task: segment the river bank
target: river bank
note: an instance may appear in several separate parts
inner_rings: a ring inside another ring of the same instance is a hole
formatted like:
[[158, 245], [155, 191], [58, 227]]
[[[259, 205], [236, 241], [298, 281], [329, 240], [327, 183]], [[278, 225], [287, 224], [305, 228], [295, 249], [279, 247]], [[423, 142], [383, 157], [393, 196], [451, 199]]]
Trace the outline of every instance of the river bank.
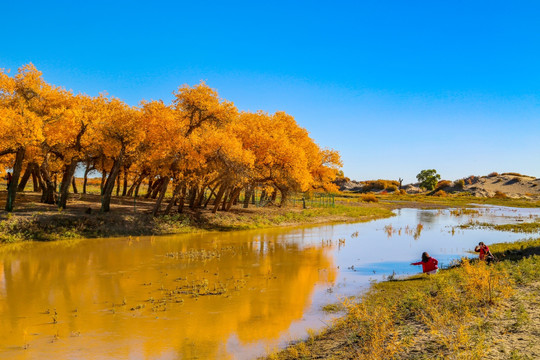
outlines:
[[350, 299], [344, 304], [347, 314], [321, 333], [271, 355], [267, 359], [410, 359], [433, 358], [500, 359], [531, 359], [540, 357], [540, 346], [537, 341], [540, 324], [539, 296], [540, 292], [540, 238], [511, 243], [491, 244], [491, 250], [500, 261], [488, 267], [484, 262], [466, 260], [455, 266], [444, 270], [435, 276], [418, 275], [399, 280], [376, 283], [362, 297]]
[[191, 210], [186, 206], [183, 213], [163, 216], [152, 216], [152, 210], [156, 200], [140, 198], [113, 197], [111, 212], [104, 214], [99, 212], [100, 196], [96, 194], [73, 194], [67, 209], [61, 211], [54, 205], [39, 203], [39, 193], [25, 192], [18, 194], [19, 207], [12, 214], [0, 210], [0, 243], [5, 243], [29, 240], [48, 241], [64, 239], [127, 236], [158, 235], [215, 231], [228, 231], [314, 224], [353, 222], [361, 222], [394, 216], [392, 210], [405, 208], [428, 209], [441, 209], [451, 207], [465, 207], [486, 204], [516, 207], [538, 207], [540, 204], [537, 200], [476, 198], [471, 196], [457, 196], [439, 197], [419, 195], [376, 195], [376, 202], [364, 201], [360, 195], [342, 193], [335, 196], [335, 207], [309, 207], [303, 210], [299, 202], [283, 208], [275, 206], [257, 207], [252, 205], [246, 209], [239, 205], [233, 206], [230, 211], [213, 213], [208, 209]]
[[59, 212], [56, 206], [40, 203], [37, 195], [29, 193], [19, 194], [20, 207], [13, 213], [0, 212], [0, 243], [8, 243], [27, 240], [46, 241], [65, 239], [125, 236], [159, 235], [216, 231], [229, 231], [328, 223], [361, 222], [393, 216], [392, 207], [376, 204], [362, 203], [355, 206], [336, 205], [335, 207], [316, 207], [304, 209], [299, 206], [291, 206], [283, 208], [274, 206], [261, 207], [251, 206], [246, 209], [240, 206], [234, 206], [230, 211], [213, 213], [208, 209], [200, 209], [193, 211], [186, 207], [183, 213], [156, 217], [151, 214], [154, 203], [153, 199], [125, 199], [120, 197], [113, 199], [114, 210], [105, 214], [99, 212], [99, 195], [81, 195], [73, 199], [68, 209]]

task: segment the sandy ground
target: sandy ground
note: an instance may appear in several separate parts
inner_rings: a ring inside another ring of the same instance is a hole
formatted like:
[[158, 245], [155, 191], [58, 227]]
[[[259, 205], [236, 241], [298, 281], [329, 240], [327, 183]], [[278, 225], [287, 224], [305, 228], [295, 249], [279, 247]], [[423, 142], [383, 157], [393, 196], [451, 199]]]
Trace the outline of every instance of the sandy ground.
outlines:
[[505, 303], [505, 308], [501, 317], [495, 321], [489, 348], [486, 354], [486, 359], [540, 359], [540, 281], [519, 288], [515, 296], [509, 301]]
[[540, 194], [540, 178], [536, 178], [527, 176], [503, 175], [499, 175], [497, 176], [477, 178], [477, 181], [466, 185], [464, 190], [479, 196], [483, 196], [492, 197], [498, 191], [503, 193], [510, 197], [515, 198], [521, 197], [530, 198]]

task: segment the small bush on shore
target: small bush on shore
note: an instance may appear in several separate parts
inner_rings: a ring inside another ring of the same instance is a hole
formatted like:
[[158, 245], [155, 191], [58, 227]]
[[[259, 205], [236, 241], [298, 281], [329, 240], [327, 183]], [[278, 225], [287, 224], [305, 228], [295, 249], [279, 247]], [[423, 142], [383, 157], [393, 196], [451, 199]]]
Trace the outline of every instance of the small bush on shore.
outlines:
[[472, 175], [464, 179], [464, 182], [469, 185], [474, 184], [479, 181], [479, 177]]
[[362, 201], [366, 202], [370, 202], [377, 203], [378, 201], [377, 197], [373, 194], [362, 194], [361, 197]]
[[452, 182], [448, 180], [442, 180], [438, 182], [435, 188], [436, 190], [441, 189], [442, 189], [453, 186], [452, 185]]
[[394, 185], [389, 185], [386, 190], [389, 192], [394, 192], [398, 190], [398, 186]]
[[449, 195], [443, 190], [439, 190], [437, 191], [432, 195], [440, 197], [445, 197]]
[[496, 191], [494, 195], [493, 194], [493, 198], [504, 199], [508, 198], [508, 196], [504, 193], [500, 191]]
[[[383, 190], [387, 189], [391, 186], [395, 186], [396, 188], [399, 186], [399, 182], [398, 182], [394, 180], [384, 180], [381, 179], [377, 180], [371, 180], [363, 182], [363, 191], [367, 192], [377, 190]], [[393, 190], [388, 190], [391, 191], [395, 191]]]
[[463, 190], [463, 189], [465, 186], [465, 180], [461, 179], [454, 181], [454, 186], [459, 189]]

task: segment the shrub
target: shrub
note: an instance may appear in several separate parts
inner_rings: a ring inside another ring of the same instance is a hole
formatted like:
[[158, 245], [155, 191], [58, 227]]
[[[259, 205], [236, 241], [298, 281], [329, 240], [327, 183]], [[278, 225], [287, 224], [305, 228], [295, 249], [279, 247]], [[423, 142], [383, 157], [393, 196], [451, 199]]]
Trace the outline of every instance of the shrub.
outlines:
[[380, 179], [378, 180], [371, 180], [363, 182], [363, 190], [367, 192], [369, 191], [378, 190], [384, 190], [391, 186], [393, 186], [398, 187], [400, 183], [394, 180], [384, 180]]
[[451, 187], [451, 181], [447, 180], [442, 180], [438, 182], [435, 189], [442, 189], [447, 187]]
[[375, 196], [374, 194], [362, 194], [361, 197], [362, 201], [367, 202], [374, 202], [374, 203], [378, 202], [378, 200]]
[[476, 176], [472, 175], [464, 179], [465, 183], [469, 185], [473, 184], [477, 182], [479, 178]]
[[503, 173], [500, 175], [516, 176], [518, 176], [520, 177], [525, 176], [519, 173], [513, 172], [506, 172], [508, 173]]
[[445, 197], [448, 195], [444, 190], [439, 190], [437, 191], [433, 194], [434, 196]]
[[495, 172], [490, 172], [492, 173], [488, 174], [488, 177], [494, 177], [499, 175], [499, 173]]
[[400, 189], [399, 192], [400, 195], [406, 195], [407, 193], [404, 189]]
[[465, 185], [465, 183], [464, 179], [459, 179], [454, 182], [454, 186], [459, 189], [463, 189]]
[[389, 192], [394, 192], [398, 190], [398, 186], [394, 185], [389, 185], [386, 190]]
[[493, 197], [494, 198], [504, 199], [508, 197], [506, 194], [500, 191], [496, 191]]

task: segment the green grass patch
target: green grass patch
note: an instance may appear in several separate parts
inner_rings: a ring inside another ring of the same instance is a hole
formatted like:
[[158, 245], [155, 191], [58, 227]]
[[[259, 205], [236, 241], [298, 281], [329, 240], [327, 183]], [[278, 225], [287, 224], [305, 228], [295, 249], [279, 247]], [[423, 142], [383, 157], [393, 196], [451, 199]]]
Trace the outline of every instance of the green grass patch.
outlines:
[[536, 220], [535, 222], [524, 222], [509, 224], [493, 224], [485, 222], [476, 222], [472, 221], [468, 223], [458, 226], [463, 229], [472, 228], [484, 228], [491, 229], [499, 231], [506, 231], [518, 233], [540, 233], [540, 221]]
[[[493, 198], [474, 197], [466, 193], [449, 194], [445, 197], [432, 196], [421, 194], [404, 194], [402, 195], [393, 193], [384, 195], [380, 194], [375, 194], [380, 203], [390, 203], [394, 202], [407, 203], [421, 203], [434, 204], [446, 207], [464, 207], [476, 204], [481, 205], [494, 205], [511, 207], [530, 208], [535, 208], [540, 207], [540, 200], [532, 199]], [[358, 201], [363, 194], [346, 192], [342, 192], [335, 196], [335, 202], [348, 203]]]

